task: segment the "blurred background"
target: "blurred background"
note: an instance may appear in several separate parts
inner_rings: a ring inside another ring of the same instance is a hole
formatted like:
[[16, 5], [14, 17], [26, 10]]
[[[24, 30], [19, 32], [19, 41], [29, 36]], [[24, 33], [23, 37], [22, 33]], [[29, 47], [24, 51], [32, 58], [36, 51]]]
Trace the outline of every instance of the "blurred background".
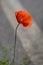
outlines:
[[[0, 0], [0, 48], [3, 47], [6, 49], [9, 49], [10, 46], [11, 48], [14, 44], [14, 39], [15, 29], [17, 25], [18, 24], [16, 20], [15, 16], [14, 12], [15, 14], [15, 11], [22, 10], [26, 10], [32, 15], [33, 19], [33, 23], [30, 29], [25, 29], [20, 25], [18, 30], [17, 37], [16, 53], [16, 55], [15, 62], [19, 65], [21, 61], [21, 59], [24, 55], [28, 55], [29, 56], [31, 61], [33, 62], [31, 63], [30, 61], [29, 65], [43, 65], [43, 0]], [[9, 55], [5, 55], [9, 57], [10, 61], [10, 63], [13, 57], [13, 49], [7, 54]], [[0, 61], [4, 56], [5, 54], [4, 53], [0, 51]]]

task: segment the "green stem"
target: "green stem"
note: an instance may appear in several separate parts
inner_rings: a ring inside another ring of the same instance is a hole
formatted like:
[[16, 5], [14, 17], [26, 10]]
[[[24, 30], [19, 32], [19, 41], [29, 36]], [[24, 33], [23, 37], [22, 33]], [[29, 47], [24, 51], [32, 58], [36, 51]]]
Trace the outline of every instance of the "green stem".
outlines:
[[15, 56], [16, 44], [17, 32], [17, 30], [20, 24], [18, 24], [15, 30], [15, 38], [14, 49], [14, 53], [13, 62], [15, 65]]

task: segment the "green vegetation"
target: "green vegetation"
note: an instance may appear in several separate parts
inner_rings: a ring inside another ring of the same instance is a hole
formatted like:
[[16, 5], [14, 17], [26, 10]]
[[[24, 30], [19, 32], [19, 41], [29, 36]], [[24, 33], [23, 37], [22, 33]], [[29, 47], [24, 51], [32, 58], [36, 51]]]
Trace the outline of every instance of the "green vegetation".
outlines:
[[9, 59], [8, 58], [4, 58], [1, 62], [0, 60], [0, 65], [8, 65], [9, 63]]
[[[7, 50], [6, 48], [2, 47], [0, 47], [0, 51], [1, 51], [5, 54], [4, 59], [3, 58], [0, 62], [0, 65], [9, 65], [9, 57], [8, 59], [7, 54], [11, 51], [13, 47], [11, 47]], [[23, 59], [22, 57], [20, 65], [29, 65], [30, 61], [30, 56], [29, 58], [26, 54], [26, 56], [23, 56]], [[10, 65], [15, 65], [13, 63]]]

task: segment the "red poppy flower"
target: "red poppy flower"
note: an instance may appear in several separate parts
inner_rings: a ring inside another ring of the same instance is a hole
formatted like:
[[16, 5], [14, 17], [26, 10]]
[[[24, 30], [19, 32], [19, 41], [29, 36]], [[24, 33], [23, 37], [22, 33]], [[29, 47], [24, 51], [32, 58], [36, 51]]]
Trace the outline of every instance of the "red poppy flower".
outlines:
[[17, 11], [16, 13], [15, 11], [16, 18], [18, 22], [18, 23], [22, 24], [25, 28], [30, 27], [32, 24], [32, 18], [30, 14], [28, 12], [24, 11]]

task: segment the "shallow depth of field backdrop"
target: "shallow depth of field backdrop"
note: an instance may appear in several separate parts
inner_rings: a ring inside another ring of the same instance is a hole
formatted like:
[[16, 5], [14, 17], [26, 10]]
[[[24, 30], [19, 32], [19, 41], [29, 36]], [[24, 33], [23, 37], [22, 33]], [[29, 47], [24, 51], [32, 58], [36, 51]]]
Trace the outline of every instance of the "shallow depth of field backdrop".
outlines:
[[[5, 47], [3, 48], [7, 49], [12, 46], [14, 45], [14, 38], [15, 30], [17, 23], [17, 21], [13, 13], [17, 10], [24, 10], [22, 9], [27, 10], [28, 10], [28, 13], [29, 11], [32, 16], [33, 18], [33, 23], [30, 29], [25, 30], [27, 29], [25, 29], [21, 26], [19, 26], [17, 37], [16, 53], [16, 57], [15, 60], [18, 65], [20, 64], [22, 56], [27, 54], [27, 55], [31, 57], [31, 60], [34, 65], [43, 65], [43, 0], [0, 0], [0, 47]], [[10, 62], [12, 60], [13, 56], [13, 49], [8, 53], [7, 57], [8, 55]], [[0, 51], [0, 60], [4, 57], [4, 53]]]

